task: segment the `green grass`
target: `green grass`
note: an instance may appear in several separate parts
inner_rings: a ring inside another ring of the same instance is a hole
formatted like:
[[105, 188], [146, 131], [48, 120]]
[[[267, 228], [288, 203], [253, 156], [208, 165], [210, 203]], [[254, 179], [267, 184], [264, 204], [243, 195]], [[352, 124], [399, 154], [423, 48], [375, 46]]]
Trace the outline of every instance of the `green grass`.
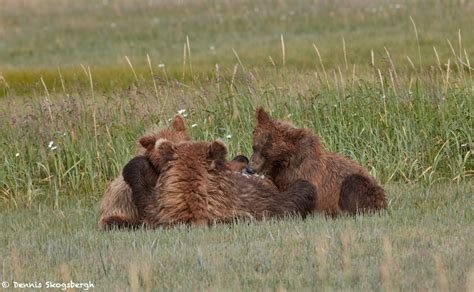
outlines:
[[387, 286], [397, 290], [446, 290], [461, 291], [467, 288], [467, 273], [472, 267], [473, 244], [471, 239], [473, 230], [472, 183], [449, 186], [434, 186], [427, 189], [414, 185], [392, 185], [388, 187], [391, 203], [391, 214], [368, 217], [329, 219], [316, 215], [303, 221], [294, 219], [252, 223], [240, 222], [235, 225], [223, 225], [210, 228], [176, 228], [168, 230], [126, 232], [118, 231], [104, 233], [95, 228], [97, 217], [96, 211], [79, 203], [52, 212], [42, 208], [32, 211], [7, 212], [0, 215], [2, 248], [0, 254], [3, 259], [3, 279], [9, 281], [64, 281], [69, 278], [77, 282], [92, 281], [100, 291], [126, 290], [135, 288], [157, 290], [253, 290], [261, 288], [299, 290], [387, 290]]
[[[0, 189], [0, 255], [3, 260], [0, 281], [93, 281], [99, 290], [155, 290], [224, 290], [300, 289], [315, 290], [474, 290], [473, 198], [474, 96], [473, 68], [469, 58], [474, 50], [474, 35], [469, 34], [474, 6], [468, 1], [419, 2], [357, 1], [342, 4], [336, 1], [191, 1], [182, 3], [174, 1], [3, 1], [0, 5]], [[328, 149], [351, 157], [366, 167], [387, 189], [390, 214], [329, 220], [317, 215], [303, 221], [292, 218], [280, 221], [246, 222], [209, 228], [99, 232], [97, 225], [98, 203], [107, 186], [133, 154], [137, 138], [151, 128], [165, 126], [178, 109], [186, 109], [188, 129], [195, 140], [223, 139], [231, 153], [250, 155], [255, 106], [262, 105], [276, 117], [316, 131]], [[184, 64], [183, 51], [187, 35], [189, 40]], [[417, 27], [417, 39], [411, 17]]]
[[[138, 75], [149, 76], [147, 57], [148, 54], [155, 72], [161, 78], [166, 76], [183, 77], [183, 68], [187, 77], [206, 76], [214, 72], [216, 64], [231, 71], [234, 64], [241, 63], [246, 69], [291, 67], [303, 71], [320, 70], [320, 65], [313, 44], [317, 46], [326, 69], [344, 68], [351, 73], [354, 65], [358, 74], [371, 73], [371, 50], [377, 67], [389, 65], [388, 52], [396, 65], [411, 68], [410, 59], [414, 66], [428, 68], [440, 61], [443, 69], [449, 58], [452, 66], [461, 61], [468, 66], [474, 47], [474, 36], [470, 31], [474, 6], [468, 1], [441, 1], [426, 3], [412, 0], [396, 2], [375, 0], [363, 1], [351, 1], [343, 4], [336, 1], [284, 1], [268, 0], [256, 2], [251, 0], [223, 1], [210, 0], [204, 1], [91, 1], [81, 0], [70, 3], [62, 0], [34, 1], [3, 0], [0, 12], [0, 73], [8, 84], [10, 93], [24, 93], [41, 87], [39, 80], [41, 75], [48, 85], [61, 89], [57, 68], [61, 69], [67, 86], [88, 84], [81, 65], [91, 66], [97, 89], [112, 91], [116, 88], [127, 88], [134, 79], [125, 57], [128, 57]], [[415, 23], [418, 39], [410, 16]], [[164, 64], [166, 68], [158, 68], [158, 64]], [[285, 50], [283, 55], [281, 35]]]
[[[231, 155], [240, 154], [251, 155], [251, 135], [254, 124], [254, 107], [261, 104], [277, 118], [294, 121], [296, 125], [309, 128], [320, 134], [324, 144], [328, 149], [350, 156], [366, 166], [382, 183], [403, 182], [430, 185], [437, 181], [456, 182], [471, 178], [474, 167], [472, 156], [473, 139], [472, 126], [474, 104], [470, 79], [456, 79], [457, 83], [444, 88], [442, 80], [437, 83], [421, 78], [413, 82], [412, 89], [406, 89], [406, 79], [400, 78], [393, 88], [388, 81], [380, 84], [376, 81], [342, 79], [342, 83], [318, 84], [318, 79], [287, 71], [278, 73], [270, 72], [261, 79], [252, 73], [242, 74], [233, 81], [209, 81], [205, 84], [166, 84], [157, 86], [158, 98], [152, 88], [132, 88], [128, 91], [111, 94], [91, 93], [88, 89], [64, 95], [60, 92], [29, 98], [16, 97], [3, 99], [1, 139], [4, 166], [1, 173], [3, 205], [12, 208], [33, 206], [37, 201], [60, 207], [62, 200], [99, 198], [108, 182], [118, 174], [123, 166], [132, 156], [137, 138], [155, 125], [165, 126], [178, 109], [187, 109], [187, 123], [193, 137], [198, 140], [223, 139], [229, 146]], [[273, 83], [266, 83], [266, 79], [273, 79]]]
[[[468, 54], [474, 42], [474, 37], [471, 33], [473, 6], [467, 1], [451, 1], [428, 3], [416, 1], [352, 1], [346, 4], [332, 1], [285, 1], [267, 0], [261, 1], [241, 0], [224, 2], [211, 0], [205, 1], [179, 2], [170, 0], [160, 1], [91, 1], [81, 0], [71, 3], [59, 0], [30, 2], [11, 0], [5, 0], [0, 16], [2, 22], [0, 56], [3, 66], [11, 68], [24, 67], [77, 66], [81, 63], [98, 65], [125, 64], [124, 56], [128, 56], [132, 61], [146, 64], [146, 53], [156, 62], [178, 66], [182, 64], [183, 48], [188, 36], [193, 60], [196, 68], [206, 65], [212, 68], [216, 62], [227, 65], [235, 63], [234, 49], [243, 61], [251, 66], [269, 64], [268, 55], [280, 64], [280, 37], [283, 33], [287, 52], [287, 65], [314, 67], [314, 57], [313, 42], [319, 46], [329, 65], [343, 64], [342, 37], [346, 43], [349, 63], [361, 64], [369, 60], [371, 48], [378, 54], [384, 55], [384, 46], [391, 50], [397, 61], [406, 59], [406, 54], [418, 62], [417, 44], [410, 16], [414, 19], [419, 32], [421, 48], [425, 65], [434, 59], [433, 46], [437, 47], [442, 57], [451, 56], [451, 52], [446, 41], [448, 39], [457, 47], [459, 29]], [[27, 17], [27, 22], [20, 20]]]

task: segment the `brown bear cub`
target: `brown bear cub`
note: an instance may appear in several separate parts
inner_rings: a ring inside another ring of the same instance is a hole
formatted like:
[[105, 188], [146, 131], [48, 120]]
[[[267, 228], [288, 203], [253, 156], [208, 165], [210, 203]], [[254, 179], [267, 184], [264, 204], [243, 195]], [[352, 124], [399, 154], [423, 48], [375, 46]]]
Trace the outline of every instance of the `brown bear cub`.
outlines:
[[[243, 175], [232, 170], [226, 160], [227, 150], [226, 146], [220, 142], [185, 142], [177, 144], [166, 140], [160, 139], [146, 150], [146, 157], [138, 157], [124, 168], [123, 175], [126, 182], [130, 184], [133, 191], [134, 199], [143, 202], [143, 215], [145, 226], [150, 227], [167, 226], [177, 224], [210, 224], [216, 222], [230, 222], [238, 218], [253, 218], [257, 219], [288, 214], [296, 214], [304, 217], [313, 209], [316, 192], [315, 187], [309, 182], [298, 180], [288, 186], [287, 190], [281, 193], [264, 183], [258, 178]], [[157, 178], [156, 185], [152, 182]]]
[[[144, 219], [146, 214], [145, 209], [152, 205], [157, 195], [155, 191], [155, 187], [159, 174], [159, 170], [154, 167], [148, 157], [141, 155], [135, 157], [127, 163], [123, 170], [122, 176], [127, 184], [130, 188], [132, 193], [131, 197], [134, 205], [136, 207], [140, 224]], [[238, 155], [231, 161], [227, 162], [227, 166], [231, 172], [242, 173], [249, 162], [248, 158], [242, 155]], [[278, 190], [275, 185], [271, 182], [266, 181], [262, 179], [262, 184], [266, 183], [275, 190]], [[145, 143], [142, 139], [141, 143]]]
[[[105, 193], [100, 206], [100, 212], [99, 227], [102, 229], [109, 229], [113, 227], [122, 228], [137, 226], [142, 224], [137, 206], [134, 204], [132, 196], [132, 190], [126, 182], [124, 181], [122, 176], [119, 176], [111, 183]], [[181, 116], [175, 116], [169, 128], [158, 131], [142, 138], [144, 143], [140, 143], [136, 151], [136, 155], [143, 155], [147, 149], [141, 145], [147, 143], [147, 140], [155, 141], [161, 138], [169, 140], [177, 143], [190, 140], [190, 136], [188, 134], [183, 120]]]
[[257, 122], [253, 135], [253, 154], [250, 160], [249, 169], [269, 176], [281, 191], [285, 191], [298, 179], [306, 180], [315, 185], [318, 191], [318, 196], [313, 210], [331, 215], [335, 215], [345, 212], [352, 214], [386, 209], [387, 205], [384, 190], [365, 169], [354, 161], [335, 153], [328, 152], [321, 144], [319, 137], [308, 130], [295, 127], [291, 124], [274, 120], [261, 108], [257, 108], [256, 112]]

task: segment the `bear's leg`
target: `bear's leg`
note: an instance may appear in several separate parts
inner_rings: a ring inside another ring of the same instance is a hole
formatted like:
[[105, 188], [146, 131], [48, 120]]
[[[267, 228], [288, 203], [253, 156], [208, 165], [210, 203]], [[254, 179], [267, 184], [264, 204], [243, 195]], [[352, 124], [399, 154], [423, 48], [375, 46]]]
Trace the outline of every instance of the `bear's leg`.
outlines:
[[368, 178], [364, 176], [356, 174], [353, 174], [344, 179], [341, 188], [339, 203], [342, 210], [351, 214], [355, 214], [379, 210], [387, 208], [386, 203], [384, 190], [374, 182]]
[[315, 209], [315, 204], [317, 200], [317, 190], [315, 186], [311, 183], [307, 181], [303, 180], [297, 180], [285, 191], [280, 193], [278, 196], [281, 199], [279, 203], [282, 209], [280, 213], [291, 213], [299, 215], [305, 217]]
[[113, 214], [115, 215], [110, 215], [102, 219], [99, 224], [103, 230], [110, 230], [116, 228], [118, 229], [133, 228], [137, 227], [139, 225], [136, 223], [132, 222], [127, 214]]
[[147, 157], [143, 156], [137, 156], [127, 163], [123, 170], [123, 177], [125, 181], [132, 189], [132, 199], [138, 210], [140, 217], [144, 219], [145, 213], [145, 209], [154, 203], [155, 193], [154, 188], [158, 177], [158, 173]]
[[105, 192], [104, 196], [102, 199], [100, 207], [100, 214], [99, 227], [103, 230], [107, 230], [113, 228], [125, 228], [135, 226], [140, 224], [138, 213], [135, 205], [132, 200], [132, 190], [128, 184], [124, 180], [122, 176], [120, 176], [113, 180]]

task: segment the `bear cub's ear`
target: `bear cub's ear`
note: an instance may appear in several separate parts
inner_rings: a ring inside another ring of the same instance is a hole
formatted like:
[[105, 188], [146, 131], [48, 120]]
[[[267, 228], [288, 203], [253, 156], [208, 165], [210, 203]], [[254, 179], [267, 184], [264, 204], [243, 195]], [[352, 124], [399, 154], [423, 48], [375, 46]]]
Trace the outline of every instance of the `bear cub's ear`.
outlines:
[[183, 119], [180, 115], [176, 115], [173, 119], [171, 126], [171, 130], [172, 129], [176, 131], [181, 132], [187, 131], [186, 130], [185, 124]]
[[265, 110], [261, 107], [257, 107], [256, 112], [256, 116], [258, 124], [267, 124], [271, 122], [271, 118]]
[[227, 153], [227, 148], [225, 144], [223, 142], [219, 141], [215, 141], [211, 143], [208, 148], [208, 158], [214, 160], [220, 160], [225, 161]]
[[207, 153], [208, 159], [212, 160], [211, 165], [210, 163], [209, 170], [211, 170], [222, 169], [226, 165], [227, 148], [225, 144], [223, 142], [219, 141], [213, 141], [208, 147], [208, 151]]
[[150, 135], [148, 136], [140, 137], [139, 142], [145, 149], [148, 149], [152, 147], [155, 143], [157, 139], [156, 138], [154, 135]]

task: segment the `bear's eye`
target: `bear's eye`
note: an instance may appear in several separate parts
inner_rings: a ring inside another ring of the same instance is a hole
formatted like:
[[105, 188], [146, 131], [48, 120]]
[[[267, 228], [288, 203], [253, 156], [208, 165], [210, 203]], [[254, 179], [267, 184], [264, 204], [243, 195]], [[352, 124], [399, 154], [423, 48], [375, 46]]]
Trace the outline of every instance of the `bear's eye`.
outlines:
[[253, 152], [257, 152], [257, 147], [254, 145], [252, 145], [252, 148]]

